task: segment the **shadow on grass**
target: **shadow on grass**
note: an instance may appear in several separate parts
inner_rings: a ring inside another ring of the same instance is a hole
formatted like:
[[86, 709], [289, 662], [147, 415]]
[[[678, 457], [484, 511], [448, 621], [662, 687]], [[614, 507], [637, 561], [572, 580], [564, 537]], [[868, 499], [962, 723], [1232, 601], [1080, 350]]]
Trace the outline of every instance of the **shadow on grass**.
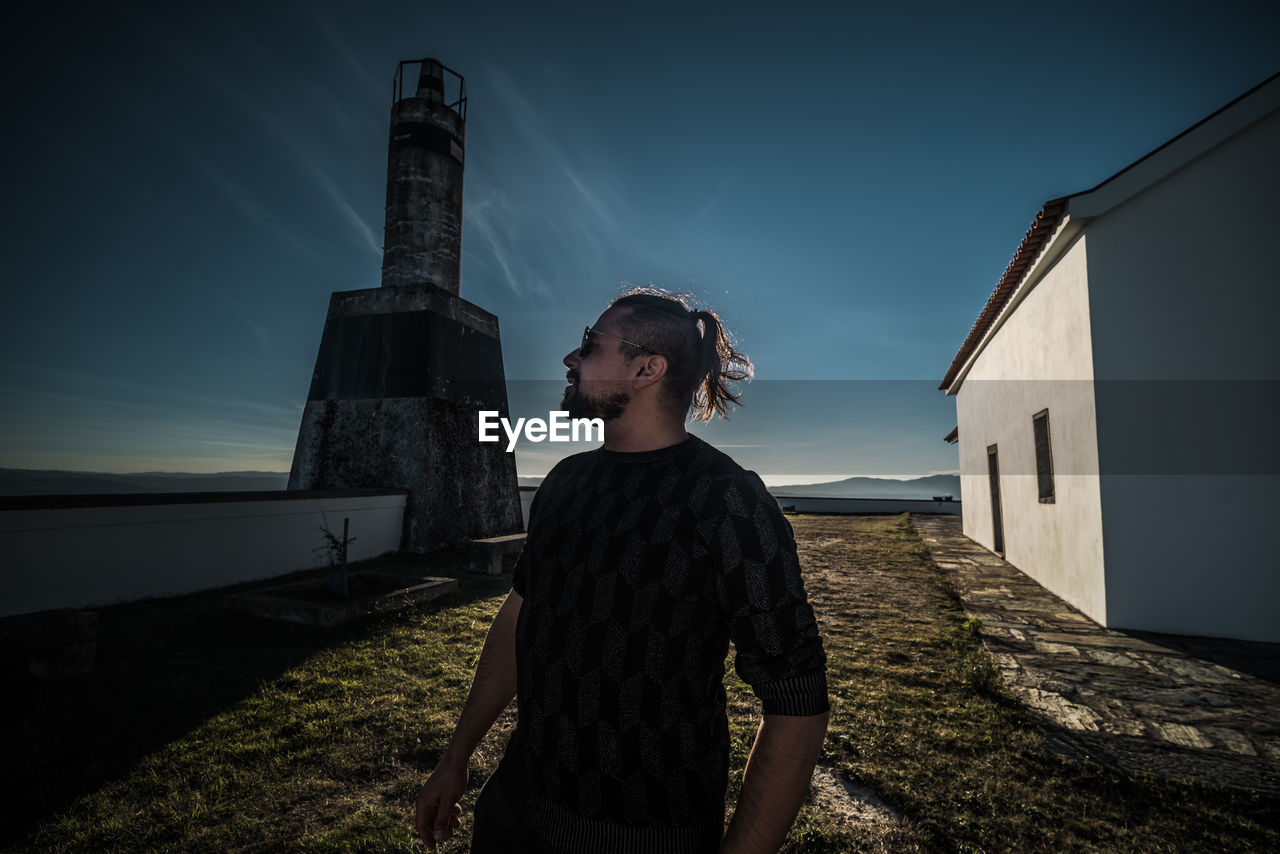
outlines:
[[[502, 593], [504, 580], [472, 577], [431, 564], [429, 574], [459, 577], [458, 591], [399, 614], [385, 615], [327, 630], [240, 614], [223, 606], [225, 594], [280, 583], [280, 578], [183, 596], [96, 608], [99, 617], [96, 668], [87, 675], [47, 683], [25, 676], [6, 685], [6, 698], [0, 709], [0, 801], [6, 805], [0, 823], [0, 846], [10, 845], [85, 795], [127, 774], [137, 761], [184, 735], [203, 722], [245, 700], [263, 684], [320, 652], [376, 634], [391, 623]], [[366, 562], [359, 567], [409, 571], [411, 558], [397, 557]], [[285, 576], [286, 581], [324, 575], [323, 569]], [[417, 568], [451, 558], [415, 558]]]

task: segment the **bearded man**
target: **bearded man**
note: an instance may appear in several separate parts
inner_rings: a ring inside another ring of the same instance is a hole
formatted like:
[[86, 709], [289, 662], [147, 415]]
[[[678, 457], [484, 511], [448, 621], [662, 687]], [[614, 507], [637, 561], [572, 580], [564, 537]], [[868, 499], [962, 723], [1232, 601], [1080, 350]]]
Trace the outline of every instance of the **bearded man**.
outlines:
[[[513, 696], [518, 699], [518, 721], [497, 771], [488, 779], [475, 805], [472, 852], [644, 852], [648, 854], [771, 852], [779, 848], [804, 798], [827, 728], [828, 706], [823, 645], [802, 582], [792, 529], [759, 477], [684, 429], [688, 416], [707, 421], [738, 400], [730, 384], [751, 376], [751, 362], [733, 346], [718, 316], [665, 293], [634, 290], [615, 299], [564, 360], [568, 382], [562, 405], [572, 416], [604, 419], [603, 447], [563, 459], [544, 479], [532, 502], [527, 542], [513, 572], [512, 588], [489, 631], [468, 697], [443, 758], [416, 798], [417, 831], [429, 849], [460, 826], [460, 797], [468, 782], [470, 755]], [[728, 830], [724, 827], [729, 748], [723, 669], [731, 639], [736, 650], [735, 669], [761, 701], [763, 714]]]

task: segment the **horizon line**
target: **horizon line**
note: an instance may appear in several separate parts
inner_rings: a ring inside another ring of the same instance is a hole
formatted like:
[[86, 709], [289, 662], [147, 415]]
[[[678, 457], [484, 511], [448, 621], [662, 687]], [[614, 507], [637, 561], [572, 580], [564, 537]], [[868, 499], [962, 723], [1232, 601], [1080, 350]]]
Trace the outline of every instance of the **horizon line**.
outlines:
[[[817, 486], [854, 478], [906, 481], [936, 476], [960, 475], [958, 470], [900, 474], [876, 474], [842, 473], [817, 475], [804, 473], [758, 474], [767, 486]], [[137, 476], [155, 475], [205, 477], [220, 475], [262, 475], [289, 476], [289, 471], [245, 469], [196, 472], [192, 471], [155, 470], [141, 471], [116, 471], [54, 468], [36, 469], [11, 466], [0, 466], [0, 471], [52, 472], [68, 474], [96, 475]], [[518, 478], [545, 478], [547, 473], [533, 474], [521, 474], [517, 472]], [[824, 480], [811, 480], [816, 477]]]

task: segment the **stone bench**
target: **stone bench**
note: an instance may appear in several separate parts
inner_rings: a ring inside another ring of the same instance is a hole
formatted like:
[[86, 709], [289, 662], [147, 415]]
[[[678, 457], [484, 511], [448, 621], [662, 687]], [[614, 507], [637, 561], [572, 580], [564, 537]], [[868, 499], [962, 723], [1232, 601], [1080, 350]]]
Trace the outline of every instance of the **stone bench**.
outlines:
[[472, 540], [470, 571], [490, 575], [498, 575], [511, 570], [523, 547], [527, 535], [522, 533]]
[[91, 671], [96, 657], [97, 613], [72, 609], [58, 609], [0, 618], [0, 667], [7, 677], [26, 672], [42, 679], [80, 675]]

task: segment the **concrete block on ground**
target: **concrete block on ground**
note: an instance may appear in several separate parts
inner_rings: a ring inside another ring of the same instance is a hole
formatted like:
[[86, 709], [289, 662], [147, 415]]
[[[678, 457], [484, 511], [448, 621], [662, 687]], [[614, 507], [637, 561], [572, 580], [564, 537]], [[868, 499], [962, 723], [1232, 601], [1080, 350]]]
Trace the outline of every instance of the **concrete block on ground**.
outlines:
[[471, 572], [491, 575], [499, 575], [505, 572], [510, 572], [523, 548], [527, 535], [523, 533], [471, 540]]
[[225, 601], [228, 607], [263, 617], [327, 628], [375, 614], [396, 611], [423, 603], [457, 589], [457, 579], [431, 577], [410, 579], [398, 574], [366, 571], [350, 573], [347, 583], [352, 595], [345, 599], [338, 599], [330, 594], [327, 581], [308, 581], [282, 585], [229, 595]]

